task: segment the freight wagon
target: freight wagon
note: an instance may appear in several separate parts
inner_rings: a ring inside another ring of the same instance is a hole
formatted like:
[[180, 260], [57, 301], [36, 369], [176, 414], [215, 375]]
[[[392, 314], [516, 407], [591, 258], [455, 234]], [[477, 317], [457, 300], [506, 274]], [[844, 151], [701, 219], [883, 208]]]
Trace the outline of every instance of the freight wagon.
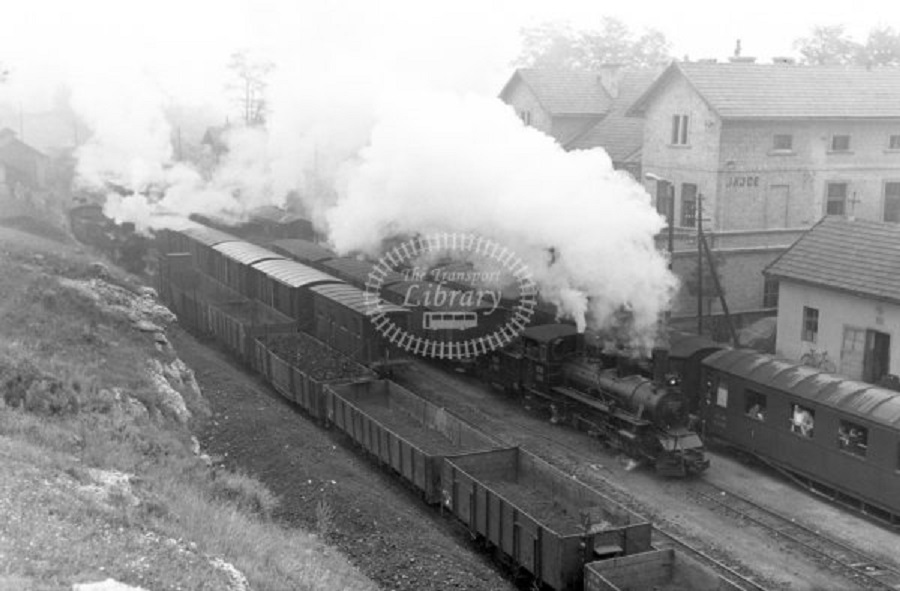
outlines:
[[584, 591], [739, 591], [739, 587], [724, 579], [693, 559], [668, 548], [617, 558], [589, 563], [585, 568]]
[[535, 580], [556, 589], [582, 589], [584, 565], [599, 559], [636, 554], [651, 550], [651, 525], [644, 519], [521, 448], [512, 448], [471, 454], [445, 459], [442, 479], [444, 505], [476, 535], [532, 575]]
[[442, 490], [441, 480], [443, 458], [468, 452], [496, 449], [503, 447], [497, 441], [463, 421], [448, 411], [433, 404], [391, 381], [383, 380], [340, 386], [329, 386], [326, 391], [327, 421], [343, 432], [382, 463], [390, 467], [417, 490], [430, 505], [440, 503]]
[[272, 335], [256, 339], [250, 361], [250, 366], [264, 376], [267, 380], [282, 396], [298, 405], [310, 416], [320, 422], [327, 419], [325, 386], [374, 379], [375, 375], [372, 371], [305, 333]]
[[327, 248], [309, 240], [297, 239], [274, 240], [267, 245], [278, 253], [302, 263], [308, 264], [319, 269], [318, 262], [337, 257], [336, 253]]

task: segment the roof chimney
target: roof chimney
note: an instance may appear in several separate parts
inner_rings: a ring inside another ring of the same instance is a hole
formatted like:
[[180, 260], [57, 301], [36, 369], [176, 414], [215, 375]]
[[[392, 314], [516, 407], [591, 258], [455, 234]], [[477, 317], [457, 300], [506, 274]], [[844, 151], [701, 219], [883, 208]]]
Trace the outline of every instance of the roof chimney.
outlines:
[[728, 59], [732, 63], [755, 63], [756, 59], [755, 57], [745, 57], [741, 56], [742, 49], [741, 44], [741, 40], [737, 38], [733, 56]]
[[613, 98], [617, 98], [619, 93], [619, 84], [622, 78], [624, 69], [622, 64], [618, 63], [605, 63], [600, 65], [598, 79], [601, 84], [609, 95]]

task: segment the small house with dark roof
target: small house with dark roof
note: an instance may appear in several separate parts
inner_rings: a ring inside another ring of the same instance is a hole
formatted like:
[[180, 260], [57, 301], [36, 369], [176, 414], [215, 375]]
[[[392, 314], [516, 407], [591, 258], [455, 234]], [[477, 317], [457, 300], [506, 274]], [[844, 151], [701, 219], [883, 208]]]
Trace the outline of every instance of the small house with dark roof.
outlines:
[[[724, 262], [719, 271], [730, 309], [745, 314], [773, 310], [775, 283], [765, 283], [760, 271], [825, 215], [850, 215], [863, 219], [900, 222], [900, 68], [797, 65], [785, 60], [770, 64], [755, 64], [750, 57], [726, 63], [677, 62], [668, 67], [627, 110], [628, 115], [643, 119], [642, 168], [647, 189], [655, 196], [658, 210], [665, 214], [670, 195], [674, 196], [675, 251], [674, 266], [676, 272], [696, 267], [696, 241], [686, 242], [695, 235], [701, 206], [704, 230]], [[672, 317], [695, 316], [696, 302], [687, 294], [681, 294]], [[722, 309], [714, 299], [710, 311], [719, 315]]]
[[643, 122], [625, 116], [626, 110], [648, 87], [661, 70], [652, 68], [633, 69], [609, 64], [596, 71], [576, 71], [560, 69], [517, 69], [501, 91], [500, 98], [512, 107], [523, 122], [551, 136], [566, 150], [602, 148], [609, 154], [616, 168], [624, 169], [639, 177], [641, 146], [643, 135]]
[[30, 189], [37, 189], [44, 188], [48, 181], [49, 157], [17, 138], [16, 132], [8, 128], [3, 128], [0, 132], [0, 177], [12, 191], [18, 186], [24, 186]]
[[900, 373], [900, 224], [827, 215], [764, 270], [765, 275], [778, 282], [778, 311], [776, 349], [778, 355], [797, 360], [804, 358], [812, 364], [833, 365], [837, 372], [853, 379], [876, 383], [888, 374]]

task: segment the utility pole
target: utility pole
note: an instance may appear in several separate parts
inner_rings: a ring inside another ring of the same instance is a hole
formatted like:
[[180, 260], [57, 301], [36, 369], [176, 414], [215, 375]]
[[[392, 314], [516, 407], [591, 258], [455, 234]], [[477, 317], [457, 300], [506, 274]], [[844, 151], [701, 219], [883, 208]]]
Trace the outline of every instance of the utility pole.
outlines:
[[698, 232], [697, 245], [697, 334], [702, 336], [703, 314], [703, 279], [702, 275], [703, 269], [703, 228], [702, 223], [703, 217], [702, 198], [702, 194], [698, 192], [696, 214]]
[[674, 219], [675, 197], [675, 185], [670, 181], [668, 183], [667, 217], [668, 233], [668, 246], [669, 262], [668, 267], [670, 271], [673, 269], [674, 237]]

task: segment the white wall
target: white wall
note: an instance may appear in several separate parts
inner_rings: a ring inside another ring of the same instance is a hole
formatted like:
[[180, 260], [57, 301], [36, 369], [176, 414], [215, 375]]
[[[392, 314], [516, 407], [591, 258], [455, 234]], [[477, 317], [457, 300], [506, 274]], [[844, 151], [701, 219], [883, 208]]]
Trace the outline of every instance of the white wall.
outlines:
[[[876, 330], [890, 335], [891, 340], [889, 373], [895, 374], [900, 373], [900, 306], [782, 279], [779, 286], [778, 320], [777, 325], [776, 354], [796, 361], [811, 348], [826, 352], [840, 372], [842, 343], [845, 327]], [[813, 344], [801, 341], [804, 306], [819, 309], [819, 328], [817, 342]], [[856, 380], [860, 375], [849, 375]]]

